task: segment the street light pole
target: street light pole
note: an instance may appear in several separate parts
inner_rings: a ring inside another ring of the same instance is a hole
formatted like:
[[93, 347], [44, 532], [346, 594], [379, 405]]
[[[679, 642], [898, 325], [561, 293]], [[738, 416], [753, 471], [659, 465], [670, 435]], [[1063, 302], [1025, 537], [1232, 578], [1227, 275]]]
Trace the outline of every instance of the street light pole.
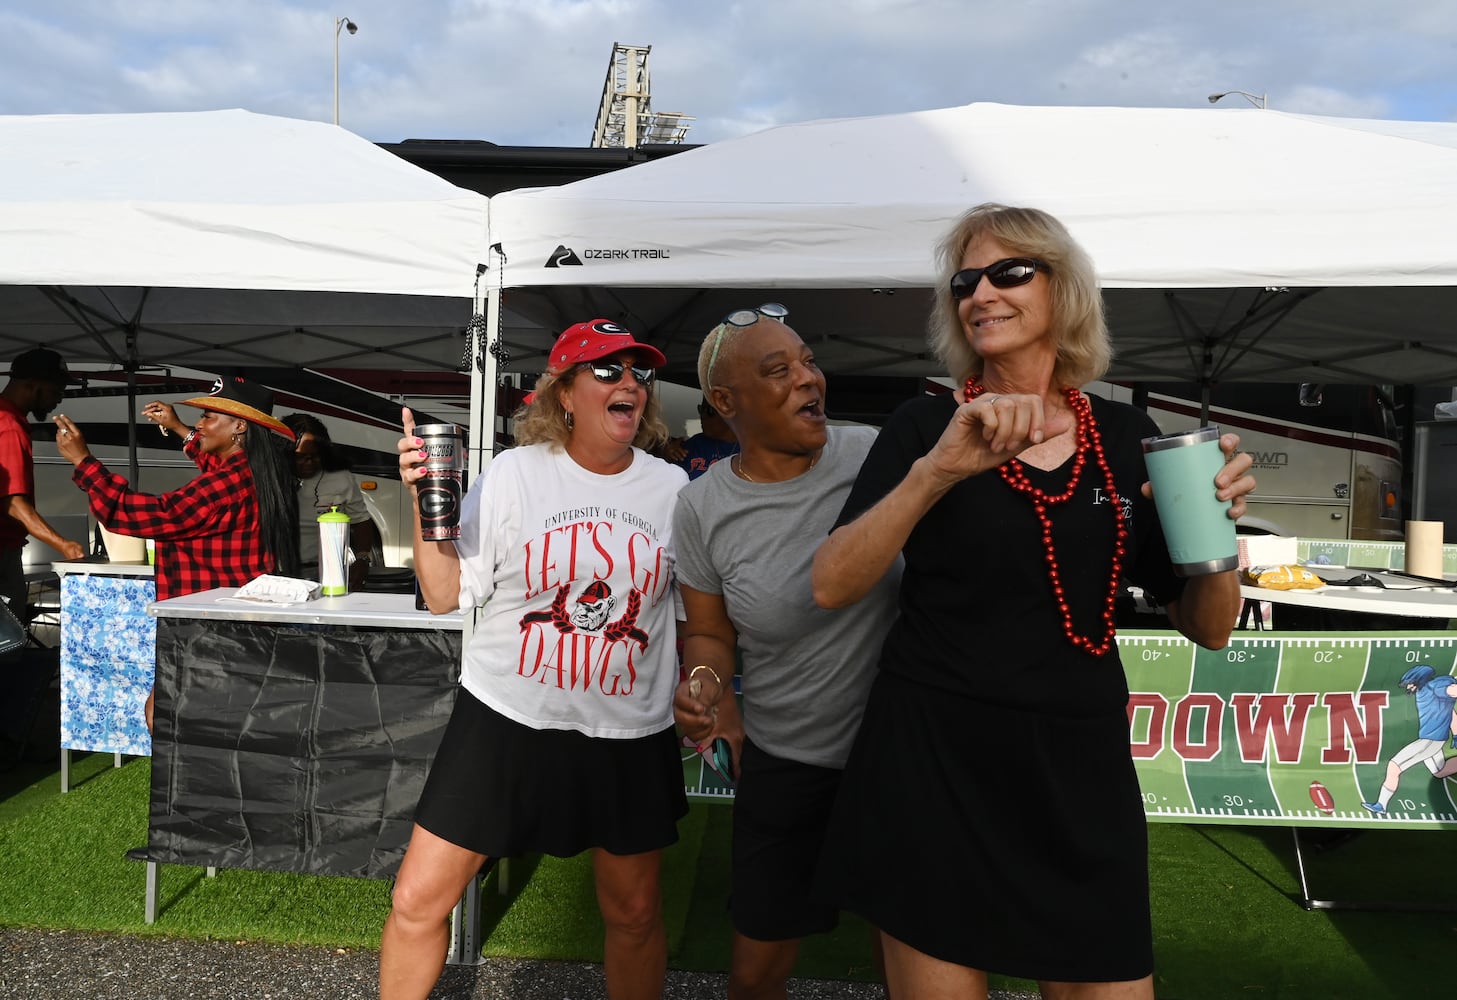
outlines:
[[1267, 95], [1263, 94], [1257, 96], [1246, 91], [1237, 89], [1211, 94], [1207, 98], [1212, 105], [1224, 97], [1234, 94], [1245, 97], [1253, 106], [1263, 109], [1268, 109]]
[[358, 32], [358, 25], [346, 17], [336, 17], [335, 22], [334, 55], [334, 125], [339, 125], [339, 37], [341, 30], [346, 29], [352, 35]]

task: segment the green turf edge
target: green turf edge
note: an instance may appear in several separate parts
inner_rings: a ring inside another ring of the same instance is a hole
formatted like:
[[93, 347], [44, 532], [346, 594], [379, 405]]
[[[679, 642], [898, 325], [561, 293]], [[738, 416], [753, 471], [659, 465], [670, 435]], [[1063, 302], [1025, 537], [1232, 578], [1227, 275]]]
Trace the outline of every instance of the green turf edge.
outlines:
[[[149, 929], [142, 920], [144, 866], [122, 860], [121, 852], [145, 839], [149, 762], [142, 758], [112, 770], [109, 755], [91, 755], [73, 771], [74, 791], [61, 796], [55, 773], [5, 800], [11, 820], [0, 826], [0, 925], [374, 949], [388, 905], [388, 882], [235, 871], [204, 879], [202, 869], [163, 866], [160, 921]], [[1290, 832], [1283, 828], [1152, 824], [1149, 829], [1158, 995], [1162, 1000], [1217, 1000], [1226, 996], [1356, 998], [1407, 997], [1429, 992], [1432, 956], [1446, 954], [1457, 941], [1457, 914], [1304, 911], [1299, 905]], [[487, 890], [486, 953], [600, 960], [601, 932], [591, 888], [589, 860], [582, 858], [515, 861], [512, 892], [495, 903]], [[681, 843], [665, 853], [663, 886], [674, 967], [722, 972], [727, 967], [731, 933], [727, 916], [729, 808], [696, 804], [680, 828]], [[1445, 862], [1450, 834], [1442, 831], [1372, 831], [1306, 859], [1318, 894], [1431, 902], [1457, 901], [1457, 871]], [[847, 917], [838, 932], [806, 941], [796, 975], [831, 979], [873, 979], [864, 925]], [[994, 980], [994, 985], [1026, 986], [1015, 980]]]
[[[0, 829], [0, 923], [15, 926], [276, 943], [376, 948], [389, 905], [389, 881], [223, 869], [210, 879], [201, 868], [165, 865], [159, 869], [159, 917], [153, 926], [144, 923], [145, 865], [124, 860], [125, 849], [145, 842], [150, 761], [140, 758], [119, 769], [99, 767], [67, 795], [57, 795], [58, 785], [26, 794], [31, 806]], [[518, 859], [509, 864], [511, 892], [503, 897], [496, 890], [496, 875], [488, 880], [482, 907], [485, 954], [601, 961], [602, 929], [593, 891], [590, 852], [571, 858]], [[679, 822], [679, 842], [663, 853], [663, 913], [671, 951], [680, 947], [694, 887], [697, 853], [707, 817], [700, 809]]]
[[[0, 775], [0, 827], [22, 816], [60, 793], [59, 759], [61, 751], [57, 750], [55, 758], [45, 761], [26, 761], [17, 763]], [[114, 755], [109, 753], [72, 752], [69, 772], [71, 787], [76, 788], [114, 766]]]

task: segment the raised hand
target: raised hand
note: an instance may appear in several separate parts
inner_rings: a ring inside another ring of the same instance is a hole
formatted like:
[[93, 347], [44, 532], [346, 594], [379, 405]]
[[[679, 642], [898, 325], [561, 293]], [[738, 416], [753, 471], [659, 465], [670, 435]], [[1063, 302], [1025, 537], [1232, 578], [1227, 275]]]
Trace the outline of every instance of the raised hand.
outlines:
[[174, 406], [156, 399], [145, 404], [141, 411], [141, 416], [157, 424], [165, 437], [170, 432], [185, 437], [189, 428], [177, 415]]
[[1239, 436], [1233, 433], [1225, 433], [1220, 438], [1219, 444], [1226, 457], [1226, 464], [1215, 477], [1216, 495], [1220, 500], [1231, 500], [1231, 506], [1227, 515], [1232, 519], [1239, 519], [1246, 511], [1245, 497], [1254, 492], [1257, 480], [1249, 473], [1253, 463], [1251, 456], [1239, 450]]
[[[1246, 514], [1247, 506], [1245, 498], [1256, 490], [1256, 479], [1248, 473], [1253, 464], [1251, 456], [1239, 450], [1240, 439], [1236, 433], [1224, 433], [1219, 440], [1219, 446], [1225, 457], [1225, 463], [1213, 481], [1218, 499], [1232, 501], [1226, 516], [1236, 520]], [[1153, 490], [1151, 482], [1145, 482], [1141, 489], [1144, 496], [1152, 498]]]
[[58, 414], [53, 418], [57, 428], [56, 439], [57, 449], [61, 456], [75, 466], [90, 454], [89, 448], [83, 434], [75, 424], [65, 414]]
[[402, 484], [413, 488], [424, 475], [424, 470], [421, 466], [427, 460], [423, 448], [423, 441], [415, 435], [415, 421], [412, 411], [407, 407], [403, 407], [401, 413], [404, 436], [397, 443], [399, 454], [399, 466]]
[[1050, 418], [1045, 416], [1042, 397], [1034, 395], [988, 393], [960, 405], [928, 456], [938, 476], [950, 482], [958, 481], [1004, 464], [1022, 451], [1068, 430], [1074, 422], [1070, 414], [1060, 413]]

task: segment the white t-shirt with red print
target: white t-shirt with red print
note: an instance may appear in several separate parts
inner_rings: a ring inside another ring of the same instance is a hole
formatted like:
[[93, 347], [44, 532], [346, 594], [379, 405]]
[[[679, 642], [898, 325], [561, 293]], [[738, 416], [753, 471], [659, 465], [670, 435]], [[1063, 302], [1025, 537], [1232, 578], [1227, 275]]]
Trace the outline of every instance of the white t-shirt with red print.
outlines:
[[494, 711], [535, 729], [572, 729], [596, 737], [631, 739], [656, 733], [673, 725], [672, 695], [678, 681], [672, 519], [679, 489], [688, 481], [684, 471], [635, 448], [630, 468], [611, 476], [584, 470], [559, 447], [542, 444], [514, 448], [496, 456], [471, 486], [463, 503], [458, 551], [461, 563], [461, 610], [484, 606], [464, 655], [462, 685]]

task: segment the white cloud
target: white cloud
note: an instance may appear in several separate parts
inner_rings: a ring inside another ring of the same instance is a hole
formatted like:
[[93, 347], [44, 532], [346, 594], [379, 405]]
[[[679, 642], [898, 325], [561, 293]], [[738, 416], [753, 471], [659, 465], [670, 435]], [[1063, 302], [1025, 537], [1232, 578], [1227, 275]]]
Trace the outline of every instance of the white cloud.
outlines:
[[478, 138], [513, 144], [584, 145], [590, 137], [613, 43], [650, 44], [654, 108], [696, 116], [689, 140], [712, 141], [784, 121], [893, 112], [989, 100], [1007, 103], [1202, 106], [1208, 93], [1236, 88], [1269, 95], [1271, 106], [1288, 111], [1387, 117], [1457, 118], [1457, 3], [1383, 6], [1349, 0], [1235, 0], [1199, 7], [1154, 0], [1025, 0], [1016, 4], [969, 3], [959, 0], [737, 0], [437, 0], [261, 1], [223, 5], [196, 2], [12, 0], [0, 13], [0, 113], [109, 112], [233, 107], [320, 120], [331, 118], [336, 17], [346, 13], [360, 28], [338, 38], [341, 117], [346, 126], [373, 139]]

